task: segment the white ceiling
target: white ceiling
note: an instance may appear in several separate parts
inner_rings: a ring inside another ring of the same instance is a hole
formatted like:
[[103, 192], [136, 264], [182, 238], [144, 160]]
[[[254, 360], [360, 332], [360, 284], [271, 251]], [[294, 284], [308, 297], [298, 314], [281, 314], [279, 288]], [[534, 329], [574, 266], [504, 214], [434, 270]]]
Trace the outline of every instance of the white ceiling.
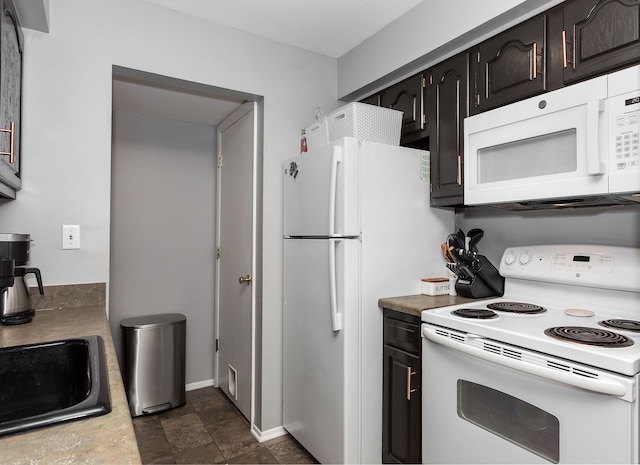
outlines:
[[305, 49], [334, 58], [340, 57], [422, 2], [424, 0], [178, 0], [144, 0], [146, 1], [190, 15], [245, 31], [266, 38]]
[[[389, 24], [425, 0], [178, 0], [143, 0], [148, 2], [206, 20], [242, 30], [259, 36], [335, 58], [340, 57]], [[113, 110], [179, 121], [216, 126], [245, 100], [182, 91], [177, 88], [114, 77], [113, 88]]]

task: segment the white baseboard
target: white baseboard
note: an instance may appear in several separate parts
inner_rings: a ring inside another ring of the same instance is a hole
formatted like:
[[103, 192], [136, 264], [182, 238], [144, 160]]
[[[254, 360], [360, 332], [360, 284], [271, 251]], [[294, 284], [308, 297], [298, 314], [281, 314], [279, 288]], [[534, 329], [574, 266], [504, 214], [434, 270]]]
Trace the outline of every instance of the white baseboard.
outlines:
[[253, 436], [261, 443], [271, 439], [273, 439], [287, 434], [287, 431], [281, 426], [274, 428], [268, 430], [263, 432], [258, 429], [254, 423], [251, 429]]
[[185, 385], [185, 390], [188, 391], [194, 390], [206, 387], [213, 386], [214, 384], [213, 379], [207, 379], [209, 380], [198, 381], [193, 383], [189, 383]]

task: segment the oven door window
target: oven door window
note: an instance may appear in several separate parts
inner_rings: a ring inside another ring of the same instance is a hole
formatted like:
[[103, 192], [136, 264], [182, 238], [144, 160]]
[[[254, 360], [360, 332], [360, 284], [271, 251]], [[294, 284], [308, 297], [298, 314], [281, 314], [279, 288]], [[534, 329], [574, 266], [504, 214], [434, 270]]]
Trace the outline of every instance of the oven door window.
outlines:
[[459, 417], [550, 461], [554, 463], [559, 463], [559, 422], [556, 417], [526, 402], [497, 390], [478, 384], [459, 379], [457, 383], [457, 409]]

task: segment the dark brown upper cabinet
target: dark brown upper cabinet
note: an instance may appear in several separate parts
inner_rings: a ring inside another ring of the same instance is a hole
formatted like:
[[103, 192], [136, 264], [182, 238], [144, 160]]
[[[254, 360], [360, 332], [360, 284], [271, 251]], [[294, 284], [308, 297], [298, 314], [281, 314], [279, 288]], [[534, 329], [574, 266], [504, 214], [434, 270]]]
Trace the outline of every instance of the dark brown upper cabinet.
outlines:
[[22, 83], [23, 43], [22, 32], [13, 0], [0, 0], [0, 10], [1, 14], [0, 25], [0, 196], [8, 198], [15, 198], [17, 190], [21, 189], [21, 105]]
[[463, 207], [464, 118], [473, 115], [622, 68], [640, 63], [640, 0], [567, 0], [552, 8], [486, 40], [462, 53], [437, 64], [431, 68], [392, 86], [362, 101], [403, 111], [401, 145], [427, 149], [431, 152], [431, 205], [437, 207]]
[[463, 206], [464, 118], [468, 116], [468, 74], [469, 54], [465, 52], [448, 59], [432, 68], [429, 72], [427, 88], [427, 116], [429, 123], [429, 140], [431, 183], [431, 205], [439, 207], [444, 206]]
[[640, 61], [640, 0], [572, 0], [563, 4], [563, 30], [558, 33], [562, 42], [562, 55], [563, 79], [566, 84], [596, 76]]
[[396, 84], [386, 89], [380, 93], [380, 106], [397, 110], [403, 112], [401, 139], [401, 145], [406, 146], [412, 145], [415, 141], [425, 139], [427, 136], [426, 130], [427, 122], [424, 93], [425, 87], [425, 79], [422, 73], [420, 73]]
[[471, 94], [470, 111], [471, 115], [548, 91], [640, 62], [640, 0], [569, 0], [551, 9], [485, 41], [471, 49]]
[[546, 77], [547, 23], [547, 15], [540, 15], [491, 38], [471, 49], [471, 95], [470, 114], [474, 114], [545, 92], [548, 86]]
[[362, 103], [368, 104], [376, 106], [380, 106], [380, 94], [375, 94], [371, 96], [360, 101]]

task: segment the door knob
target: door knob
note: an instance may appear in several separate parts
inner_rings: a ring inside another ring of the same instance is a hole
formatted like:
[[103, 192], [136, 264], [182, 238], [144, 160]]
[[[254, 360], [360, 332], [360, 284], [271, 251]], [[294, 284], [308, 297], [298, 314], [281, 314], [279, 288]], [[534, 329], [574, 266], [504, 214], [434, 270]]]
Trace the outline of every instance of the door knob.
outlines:
[[245, 284], [250, 284], [252, 280], [252, 277], [248, 274], [249, 275], [239, 277], [239, 282], [240, 284], [247, 283]]

